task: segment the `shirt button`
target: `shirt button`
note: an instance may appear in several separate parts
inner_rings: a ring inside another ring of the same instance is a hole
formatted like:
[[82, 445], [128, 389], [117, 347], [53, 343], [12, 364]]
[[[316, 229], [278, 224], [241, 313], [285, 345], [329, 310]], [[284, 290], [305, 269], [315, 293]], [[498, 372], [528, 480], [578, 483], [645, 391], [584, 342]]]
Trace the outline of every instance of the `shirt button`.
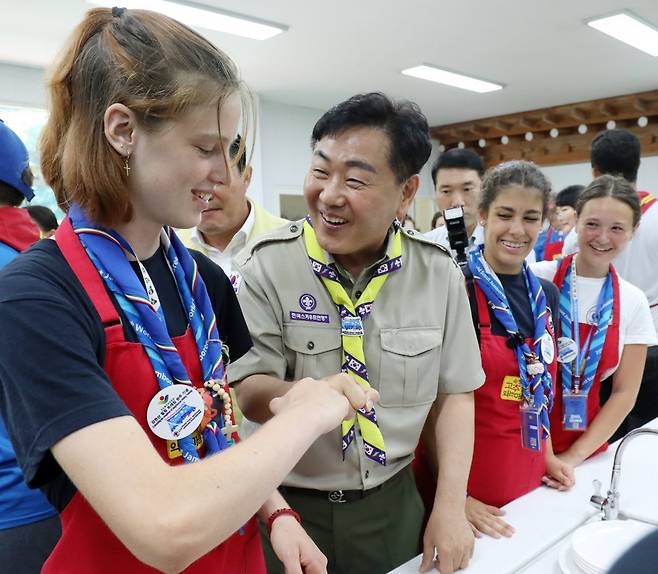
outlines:
[[313, 341], [309, 341], [307, 344], [307, 349], [309, 350], [313, 350], [315, 347], [315, 345]]
[[366, 470], [365, 473], [365, 478], [367, 479], [369, 476], [369, 470]]
[[355, 295], [357, 299], [361, 297], [362, 293], [362, 291], [356, 291]]

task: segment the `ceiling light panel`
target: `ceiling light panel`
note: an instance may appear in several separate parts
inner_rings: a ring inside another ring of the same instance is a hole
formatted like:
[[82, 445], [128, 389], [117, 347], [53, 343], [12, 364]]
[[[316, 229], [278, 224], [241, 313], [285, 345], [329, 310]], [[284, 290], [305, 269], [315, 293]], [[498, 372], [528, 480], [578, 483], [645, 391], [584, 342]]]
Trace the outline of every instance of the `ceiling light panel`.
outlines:
[[479, 93], [484, 93], [503, 89], [502, 85], [489, 82], [427, 65], [422, 65], [406, 69], [401, 72], [404, 75], [410, 76], [442, 84], [467, 90]]
[[174, 2], [166, 0], [87, 0], [90, 4], [109, 7], [117, 5], [130, 9], [140, 9], [149, 10], [161, 13], [192, 27], [207, 29], [257, 40], [266, 40], [286, 30], [286, 26], [261, 21], [234, 13], [224, 12], [203, 4]]
[[605, 17], [587, 21], [587, 25], [648, 54], [655, 57], [658, 56], [658, 30], [653, 26], [644, 22], [629, 12], [625, 11]]

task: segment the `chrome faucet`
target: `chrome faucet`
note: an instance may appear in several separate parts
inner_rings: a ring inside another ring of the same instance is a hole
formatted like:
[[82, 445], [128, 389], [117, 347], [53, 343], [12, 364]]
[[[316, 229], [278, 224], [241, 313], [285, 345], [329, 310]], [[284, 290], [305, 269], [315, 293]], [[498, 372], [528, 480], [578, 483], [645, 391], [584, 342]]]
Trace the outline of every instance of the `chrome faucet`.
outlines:
[[603, 512], [603, 520], [616, 520], [619, 516], [619, 501], [620, 495], [618, 487], [621, 471], [621, 460], [623, 452], [630, 439], [641, 434], [649, 434], [658, 435], [658, 429], [644, 428], [638, 428], [625, 435], [617, 448], [614, 459], [610, 485], [606, 498], [601, 495], [601, 483], [598, 479], [593, 481], [595, 492], [589, 500], [595, 507]]

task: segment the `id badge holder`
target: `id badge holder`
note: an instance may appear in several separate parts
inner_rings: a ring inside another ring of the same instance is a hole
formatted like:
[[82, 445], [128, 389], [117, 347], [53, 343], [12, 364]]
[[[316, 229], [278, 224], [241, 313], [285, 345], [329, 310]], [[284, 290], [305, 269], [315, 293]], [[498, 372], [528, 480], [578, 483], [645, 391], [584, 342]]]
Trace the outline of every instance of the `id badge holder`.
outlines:
[[584, 431], [587, 427], [587, 405], [588, 393], [565, 393], [563, 396], [563, 429], [567, 431]]
[[541, 428], [540, 417], [541, 407], [538, 407], [533, 404], [522, 404], [520, 408], [521, 420], [521, 429], [522, 447], [537, 452], [541, 452]]

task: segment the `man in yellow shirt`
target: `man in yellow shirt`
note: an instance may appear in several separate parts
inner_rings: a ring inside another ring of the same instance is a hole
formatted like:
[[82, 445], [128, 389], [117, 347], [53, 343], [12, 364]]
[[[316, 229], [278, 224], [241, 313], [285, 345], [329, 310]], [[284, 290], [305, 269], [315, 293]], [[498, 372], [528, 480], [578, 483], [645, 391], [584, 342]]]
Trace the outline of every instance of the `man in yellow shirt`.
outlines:
[[[232, 167], [232, 177], [229, 184], [216, 184], [214, 195], [202, 216], [201, 222], [197, 227], [186, 230], [177, 230], [178, 235], [187, 247], [200, 251], [221, 267], [236, 289], [239, 285], [240, 277], [235, 271], [233, 261], [238, 252], [251, 240], [267, 232], [287, 224], [287, 220], [274, 216], [248, 198], [246, 194], [252, 175], [252, 167], [246, 164], [246, 153], [243, 153]], [[231, 145], [230, 154], [233, 159], [239, 154], [241, 140], [239, 135]]]

